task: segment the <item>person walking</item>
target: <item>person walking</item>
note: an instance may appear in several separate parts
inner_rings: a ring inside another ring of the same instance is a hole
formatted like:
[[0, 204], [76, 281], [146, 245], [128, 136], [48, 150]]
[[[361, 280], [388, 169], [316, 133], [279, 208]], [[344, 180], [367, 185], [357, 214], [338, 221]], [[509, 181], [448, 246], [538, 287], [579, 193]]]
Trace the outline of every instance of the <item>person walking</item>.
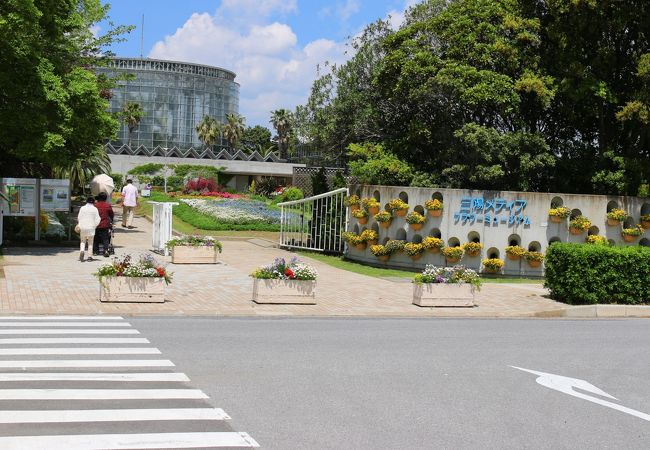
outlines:
[[98, 201], [94, 204], [98, 211], [100, 218], [100, 222], [96, 229], [93, 244], [93, 255], [99, 255], [99, 244], [102, 243], [103, 249], [103, 257], [109, 257], [110, 233], [110, 229], [112, 225], [114, 217], [114, 213], [111, 205], [107, 201], [108, 195], [104, 192], [100, 192], [97, 197]]
[[122, 227], [128, 227], [129, 229], [133, 228], [132, 224], [133, 220], [134, 211], [137, 205], [138, 190], [132, 183], [132, 179], [127, 179], [127, 184], [123, 187], [122, 192], [122, 204], [123, 208], [122, 221]]
[[[95, 231], [101, 220], [97, 209], [94, 205], [95, 201], [93, 197], [88, 197], [86, 204], [80, 208], [78, 216], [78, 222], [80, 238], [80, 251], [79, 260], [83, 263], [86, 244], [90, 250], [93, 243], [93, 239], [95, 234]], [[92, 260], [92, 257], [88, 257], [88, 260]]]

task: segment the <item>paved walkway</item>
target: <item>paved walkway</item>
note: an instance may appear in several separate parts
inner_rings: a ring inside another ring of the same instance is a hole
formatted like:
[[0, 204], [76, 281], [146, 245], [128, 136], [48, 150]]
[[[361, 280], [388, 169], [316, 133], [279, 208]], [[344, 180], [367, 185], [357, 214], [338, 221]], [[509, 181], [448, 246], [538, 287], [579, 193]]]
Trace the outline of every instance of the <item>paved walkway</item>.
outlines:
[[[290, 252], [271, 247], [266, 240], [254, 239], [225, 241], [220, 265], [169, 265], [168, 269], [174, 273], [173, 283], [167, 287], [166, 302], [162, 304], [99, 303], [99, 282], [90, 274], [107, 261], [103, 256], [94, 262], [78, 262], [78, 250], [69, 248], [7, 248], [0, 271], [0, 314], [123, 314], [178, 315], [345, 316], [401, 316], [416, 317], [439, 316], [462, 317], [520, 317], [549, 314], [567, 306], [543, 297], [547, 292], [538, 284], [485, 284], [477, 298], [478, 308], [421, 308], [411, 304], [411, 286], [408, 282], [379, 279], [337, 269], [317, 261], [309, 260], [319, 271], [317, 294], [317, 305], [258, 305], [251, 302], [252, 280], [248, 275], [255, 267], [269, 263], [277, 256], [292, 257]], [[135, 218], [136, 228], [131, 230], [117, 228], [115, 237], [116, 255], [148, 253], [151, 243], [151, 225], [145, 218]], [[159, 257], [166, 262], [170, 258]]]

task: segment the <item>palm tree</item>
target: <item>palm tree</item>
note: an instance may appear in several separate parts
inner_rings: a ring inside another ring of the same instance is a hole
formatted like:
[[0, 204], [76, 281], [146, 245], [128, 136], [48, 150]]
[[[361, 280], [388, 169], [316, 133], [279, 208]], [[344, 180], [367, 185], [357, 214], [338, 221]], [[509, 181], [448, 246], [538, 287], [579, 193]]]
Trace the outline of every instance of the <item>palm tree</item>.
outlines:
[[136, 102], [127, 101], [124, 105], [120, 114], [121, 119], [127, 126], [129, 131], [128, 146], [131, 147], [131, 139], [133, 131], [138, 127], [145, 113], [140, 104]]
[[279, 109], [272, 112], [270, 123], [271, 122], [276, 131], [278, 136], [277, 143], [281, 159], [287, 159], [287, 152], [289, 137], [292, 131], [294, 119], [292, 113], [286, 109]]
[[82, 193], [85, 193], [85, 186], [91, 181], [93, 177], [99, 174], [109, 174], [111, 171], [111, 162], [109, 157], [102, 147], [98, 147], [86, 153], [82, 154], [66, 165], [55, 167], [53, 169], [53, 175], [58, 178], [68, 178], [73, 189], [81, 187]]
[[245, 130], [244, 118], [238, 114], [227, 114], [226, 116], [227, 122], [224, 126], [223, 133], [224, 137], [228, 142], [230, 147], [234, 150], [237, 146], [243, 135]]
[[207, 147], [211, 148], [218, 140], [222, 133], [221, 125], [213, 118], [207, 115], [206, 114], [196, 127], [197, 134], [199, 138], [203, 143]]

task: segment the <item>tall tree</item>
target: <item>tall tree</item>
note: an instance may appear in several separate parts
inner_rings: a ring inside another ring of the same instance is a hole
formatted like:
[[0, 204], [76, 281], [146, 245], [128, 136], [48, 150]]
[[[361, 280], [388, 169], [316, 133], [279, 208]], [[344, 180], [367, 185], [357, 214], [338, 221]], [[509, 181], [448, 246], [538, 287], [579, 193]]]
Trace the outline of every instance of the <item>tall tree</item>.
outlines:
[[133, 132], [137, 129], [142, 119], [145, 115], [144, 111], [139, 103], [130, 101], [128, 101], [124, 104], [120, 113], [120, 117], [123, 123], [127, 126], [128, 130], [128, 146], [131, 147], [132, 136]]
[[249, 153], [256, 151], [260, 148], [264, 150], [268, 149], [272, 144], [271, 137], [272, 139], [272, 133], [268, 128], [258, 125], [251, 127], [246, 127], [246, 128], [241, 139], [241, 147]]
[[239, 142], [244, 134], [245, 126], [244, 121], [244, 117], [238, 114], [229, 114], [225, 116], [227, 121], [223, 128], [223, 134], [224, 138], [228, 141], [229, 147], [234, 150], [238, 147]]
[[220, 139], [222, 132], [221, 126], [219, 122], [215, 119], [207, 115], [205, 115], [196, 127], [197, 134], [199, 138], [204, 144], [207, 148], [212, 148], [216, 142]]
[[293, 129], [293, 115], [288, 109], [279, 109], [272, 112], [271, 119], [270, 121], [275, 129], [277, 134], [277, 142], [281, 159], [286, 159], [288, 154], [288, 147], [289, 139]]

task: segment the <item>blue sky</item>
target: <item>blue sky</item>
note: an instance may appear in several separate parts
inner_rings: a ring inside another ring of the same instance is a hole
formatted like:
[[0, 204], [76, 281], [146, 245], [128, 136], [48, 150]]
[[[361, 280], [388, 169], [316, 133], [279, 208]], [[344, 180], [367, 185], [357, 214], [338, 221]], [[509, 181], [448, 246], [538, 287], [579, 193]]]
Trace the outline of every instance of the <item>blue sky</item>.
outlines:
[[[348, 37], [361, 31], [366, 24], [390, 15], [394, 23], [399, 23], [406, 7], [413, 4], [415, 0], [212, 0], [112, 0], [110, 14], [113, 23], [137, 26], [124, 43], [115, 44], [111, 50], [119, 56], [140, 56], [141, 16], [145, 16], [143, 53], [145, 57], [176, 60], [213, 65], [234, 71], [241, 86], [240, 97], [240, 113], [245, 117], [248, 125], [268, 125], [271, 110], [279, 108], [291, 109], [305, 101], [316, 74], [316, 66], [326, 61], [339, 63], [345, 61], [345, 43]], [[108, 28], [107, 24], [101, 23], [100, 33]]]

